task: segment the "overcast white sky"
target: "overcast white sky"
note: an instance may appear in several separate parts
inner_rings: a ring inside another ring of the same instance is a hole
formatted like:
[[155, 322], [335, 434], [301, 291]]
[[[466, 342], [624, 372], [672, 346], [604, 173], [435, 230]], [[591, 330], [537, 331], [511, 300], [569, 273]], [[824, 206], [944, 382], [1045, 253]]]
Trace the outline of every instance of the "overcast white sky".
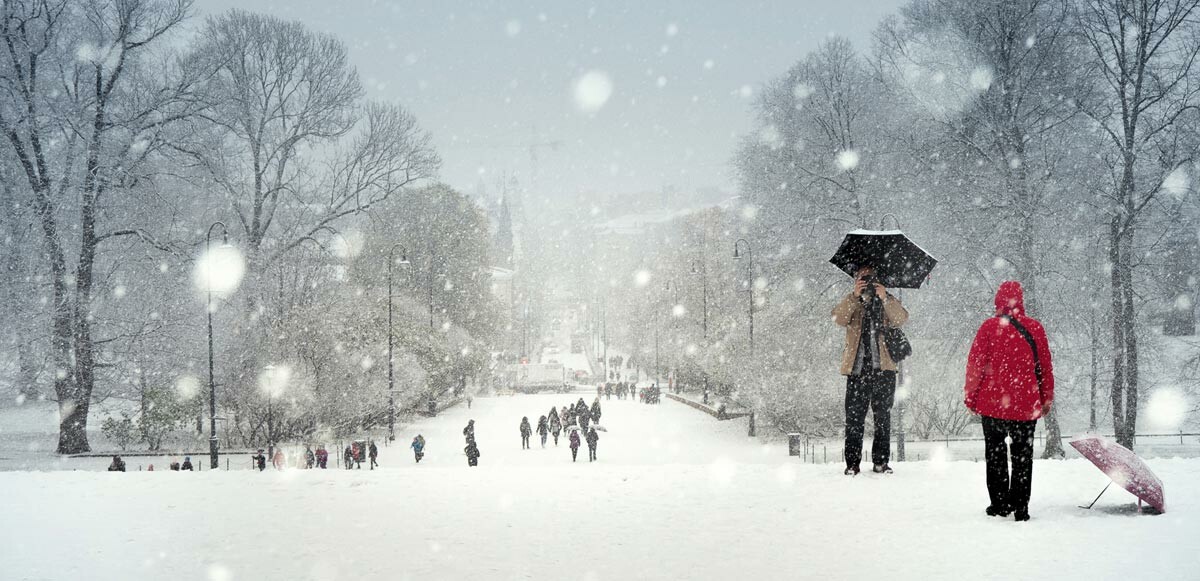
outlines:
[[[491, 187], [504, 172], [515, 172], [528, 185], [532, 169], [530, 143], [557, 143], [557, 147], [537, 146], [537, 193], [657, 191], [667, 185], [683, 189], [714, 187], [734, 191], [729, 159], [739, 136], [752, 126], [751, 104], [760, 84], [779, 75], [831, 33], [848, 37], [861, 49], [867, 50], [870, 33], [882, 17], [899, 9], [901, 0], [731, 2], [699, 1], [608, 1], [594, 4], [546, 0], [435, 2], [371, 0], [198, 0], [202, 15], [237, 7], [302, 21], [313, 29], [333, 33], [345, 41], [371, 98], [400, 102], [411, 109], [432, 134], [444, 161], [442, 180], [470, 192], [481, 180]], [[601, 105], [606, 80], [611, 84], [611, 96]], [[577, 84], [586, 76], [584, 95], [575, 95]]]

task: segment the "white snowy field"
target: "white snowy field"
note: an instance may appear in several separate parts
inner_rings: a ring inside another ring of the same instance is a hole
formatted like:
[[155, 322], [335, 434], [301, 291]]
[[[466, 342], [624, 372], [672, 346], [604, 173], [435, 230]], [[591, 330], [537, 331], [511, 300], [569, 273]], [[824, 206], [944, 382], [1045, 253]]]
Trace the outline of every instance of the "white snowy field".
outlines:
[[[720, 422], [672, 401], [655, 406], [605, 400], [598, 463], [572, 462], [565, 444], [521, 450], [517, 426], [523, 414], [533, 422], [553, 404], [567, 404], [569, 396], [538, 395], [475, 399], [474, 410], [458, 408], [405, 429], [401, 444], [420, 431], [429, 441], [426, 459], [417, 466], [402, 446], [385, 448], [379, 470], [321, 470], [105, 473], [84, 471], [2, 472], [0, 482], [7, 504], [0, 539], [0, 578], [7, 579], [732, 579], [852, 579], [884, 576], [890, 579], [1197, 579], [1195, 543], [1200, 536], [1200, 459], [1154, 459], [1149, 462], [1166, 484], [1168, 513], [1157, 516], [1136, 514], [1132, 496], [1113, 487], [1092, 512], [1081, 510], [1107, 482], [1104, 476], [1084, 460], [1037, 461], [1030, 523], [987, 517], [983, 464], [972, 462], [916, 462], [897, 464], [895, 475], [843, 477], [838, 464], [803, 464], [779, 446], [762, 446], [745, 437], [745, 421]], [[461, 430], [467, 418], [475, 418], [482, 455], [478, 469], [465, 466]]]

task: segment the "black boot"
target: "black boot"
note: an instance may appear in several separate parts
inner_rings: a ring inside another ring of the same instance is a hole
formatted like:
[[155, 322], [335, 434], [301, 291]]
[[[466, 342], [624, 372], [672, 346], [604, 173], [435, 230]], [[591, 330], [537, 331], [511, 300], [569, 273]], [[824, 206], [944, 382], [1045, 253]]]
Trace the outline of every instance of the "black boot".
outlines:
[[985, 513], [989, 516], [994, 516], [1007, 517], [1011, 511], [1006, 507], [1001, 506], [999, 507], [990, 505], [985, 509]]
[[857, 476], [860, 472], [860, 468], [857, 466], [847, 466], [844, 472], [845, 475], [852, 476]]
[[1022, 522], [1030, 520], [1030, 516], [1027, 507], [1019, 507], [1014, 510], [1014, 517], [1017, 522]]
[[874, 473], [891, 474], [893, 473], [893, 471], [888, 464], [875, 464], [872, 469]]

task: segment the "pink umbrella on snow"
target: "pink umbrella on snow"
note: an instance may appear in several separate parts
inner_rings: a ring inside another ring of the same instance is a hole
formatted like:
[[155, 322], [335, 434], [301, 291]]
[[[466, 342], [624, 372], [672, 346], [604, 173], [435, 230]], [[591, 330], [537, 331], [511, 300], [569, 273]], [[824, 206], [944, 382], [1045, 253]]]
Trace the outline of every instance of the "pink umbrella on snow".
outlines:
[[1083, 508], [1090, 509], [1113, 483], [1116, 483], [1139, 499], [1139, 508], [1144, 501], [1160, 513], [1165, 512], [1165, 499], [1162, 482], [1142, 460], [1129, 449], [1112, 440], [1100, 435], [1086, 435], [1070, 440], [1070, 445], [1108, 476], [1111, 480], [1091, 504]]

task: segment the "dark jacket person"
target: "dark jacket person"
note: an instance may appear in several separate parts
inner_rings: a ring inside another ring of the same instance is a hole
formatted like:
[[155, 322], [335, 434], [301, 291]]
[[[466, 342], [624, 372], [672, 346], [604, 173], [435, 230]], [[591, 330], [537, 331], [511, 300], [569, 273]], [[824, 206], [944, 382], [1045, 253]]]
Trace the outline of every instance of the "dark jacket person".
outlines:
[[870, 267], [861, 267], [856, 274], [854, 289], [833, 308], [831, 313], [835, 323], [845, 328], [845, 344], [842, 356], [840, 372], [847, 377], [845, 401], [845, 475], [859, 474], [866, 413], [870, 407], [874, 418], [875, 432], [872, 449], [873, 472], [890, 474], [890, 412], [894, 401], [897, 367], [887, 350], [882, 331], [886, 327], [898, 328], [907, 322], [908, 314], [899, 300], [887, 292], [885, 287], [873, 281], [874, 270]]

